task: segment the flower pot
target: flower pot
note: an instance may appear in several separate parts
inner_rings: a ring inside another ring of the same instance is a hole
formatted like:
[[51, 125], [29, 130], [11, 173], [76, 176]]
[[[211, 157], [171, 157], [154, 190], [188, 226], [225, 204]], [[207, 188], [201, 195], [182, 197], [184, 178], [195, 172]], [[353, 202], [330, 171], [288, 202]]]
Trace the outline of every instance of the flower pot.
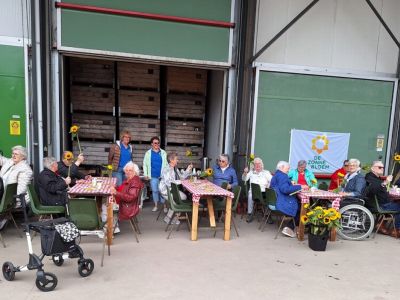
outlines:
[[311, 233], [308, 234], [308, 242], [309, 248], [310, 248], [315, 251], [325, 251], [326, 249], [327, 242], [329, 237], [329, 232], [327, 231], [320, 235], [315, 235]]

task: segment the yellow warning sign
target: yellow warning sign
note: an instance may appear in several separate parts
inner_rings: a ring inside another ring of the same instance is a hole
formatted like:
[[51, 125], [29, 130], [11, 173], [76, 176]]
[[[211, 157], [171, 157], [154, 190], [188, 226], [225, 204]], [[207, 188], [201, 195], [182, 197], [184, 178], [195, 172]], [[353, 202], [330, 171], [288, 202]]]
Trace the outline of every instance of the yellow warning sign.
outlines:
[[20, 129], [20, 121], [14, 120], [10, 120], [10, 135], [19, 135], [21, 134]]

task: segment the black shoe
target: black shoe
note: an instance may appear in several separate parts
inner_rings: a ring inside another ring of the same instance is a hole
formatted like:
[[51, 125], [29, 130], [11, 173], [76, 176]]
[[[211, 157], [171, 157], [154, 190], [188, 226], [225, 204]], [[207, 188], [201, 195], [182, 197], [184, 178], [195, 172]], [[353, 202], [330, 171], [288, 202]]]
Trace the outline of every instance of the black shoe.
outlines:
[[253, 220], [253, 215], [252, 214], [248, 214], [247, 219], [246, 217], [246, 222], [249, 223], [251, 223]]

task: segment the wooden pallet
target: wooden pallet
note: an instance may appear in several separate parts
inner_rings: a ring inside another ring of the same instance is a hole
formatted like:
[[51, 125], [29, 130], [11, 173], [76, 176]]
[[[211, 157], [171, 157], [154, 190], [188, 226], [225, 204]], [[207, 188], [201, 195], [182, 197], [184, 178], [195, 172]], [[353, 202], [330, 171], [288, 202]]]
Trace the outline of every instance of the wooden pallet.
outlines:
[[168, 94], [166, 107], [167, 107], [167, 118], [173, 117], [182, 118], [197, 118], [203, 120], [204, 118], [205, 112], [206, 98], [203, 96], [192, 95], [172, 94]]
[[133, 144], [133, 162], [137, 164], [142, 169], [144, 156], [146, 152], [147, 151], [151, 148], [150, 144]]
[[115, 97], [114, 90], [110, 88], [105, 88], [85, 86], [71, 86], [70, 93], [71, 102], [73, 111], [82, 111], [105, 112], [113, 112], [113, 108], [115, 104]]
[[72, 83], [99, 84], [108, 85], [112, 86], [114, 82], [114, 65], [113, 61], [92, 59], [80, 58], [70, 58], [70, 77]]
[[[110, 143], [92, 141], [80, 141], [81, 149], [85, 157], [84, 164], [103, 165], [108, 165], [108, 155], [110, 147], [114, 144]], [[73, 143], [73, 152], [76, 157], [79, 153], [79, 149], [76, 140]]]
[[160, 104], [160, 96], [158, 92], [137, 91], [123, 90], [119, 90], [120, 110], [121, 114], [147, 115], [159, 116]]
[[[200, 169], [201, 167], [201, 159], [203, 156], [203, 147], [188, 147], [182, 146], [168, 145], [165, 147], [165, 151], [170, 152], [176, 152], [178, 155], [178, 168], [186, 168], [191, 162], [193, 165], [196, 169]], [[192, 156], [188, 157], [185, 153], [189, 150], [192, 152]]]
[[155, 136], [160, 136], [160, 120], [158, 119], [143, 118], [129, 117], [120, 117], [120, 129], [122, 130], [126, 129], [130, 131], [132, 135], [132, 140], [137, 141], [141, 141], [150, 142], [150, 139]]
[[207, 87], [207, 70], [189, 68], [173, 67], [167, 67], [167, 89], [169, 93], [175, 92], [182, 93], [192, 93], [196, 94], [205, 95]]
[[166, 125], [166, 142], [170, 143], [193, 144], [204, 145], [204, 123], [201, 121], [185, 121], [167, 120]]
[[118, 62], [118, 81], [120, 87], [127, 87], [149, 89], [157, 91], [159, 90], [159, 66], [157, 65], [144, 64], [123, 62]]
[[72, 123], [77, 125], [80, 127], [79, 132], [79, 137], [82, 138], [110, 140], [111, 142], [114, 138], [115, 130], [116, 130], [115, 119], [112, 115], [98, 115], [79, 113], [75, 113], [72, 117]]

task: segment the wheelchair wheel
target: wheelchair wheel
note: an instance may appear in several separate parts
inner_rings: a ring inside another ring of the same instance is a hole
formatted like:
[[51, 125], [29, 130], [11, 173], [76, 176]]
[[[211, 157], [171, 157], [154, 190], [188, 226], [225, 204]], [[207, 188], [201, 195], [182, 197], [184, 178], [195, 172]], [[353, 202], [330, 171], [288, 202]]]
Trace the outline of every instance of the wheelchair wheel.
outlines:
[[64, 262], [64, 260], [62, 256], [62, 254], [56, 254], [58, 255], [53, 255], [52, 258], [53, 263], [57, 266], [62, 266]]
[[86, 277], [90, 275], [93, 272], [94, 268], [94, 264], [93, 260], [89, 259], [82, 259], [78, 261], [78, 271], [81, 277]]
[[15, 277], [15, 270], [14, 265], [10, 262], [5, 262], [2, 267], [2, 268], [3, 277], [8, 281], [13, 281]]
[[368, 209], [363, 206], [355, 204], [350, 204], [352, 205], [347, 205], [341, 208], [340, 212], [342, 216], [340, 222], [342, 227], [337, 231], [338, 235], [344, 239], [353, 240], [362, 240], [368, 237], [372, 233], [374, 226], [374, 218], [372, 214]]
[[38, 289], [44, 292], [46, 292], [54, 290], [57, 285], [58, 281], [56, 275], [55, 275], [52, 273], [48, 272], [44, 272], [44, 276], [42, 277], [37, 277], [36, 280], [36, 285]]

